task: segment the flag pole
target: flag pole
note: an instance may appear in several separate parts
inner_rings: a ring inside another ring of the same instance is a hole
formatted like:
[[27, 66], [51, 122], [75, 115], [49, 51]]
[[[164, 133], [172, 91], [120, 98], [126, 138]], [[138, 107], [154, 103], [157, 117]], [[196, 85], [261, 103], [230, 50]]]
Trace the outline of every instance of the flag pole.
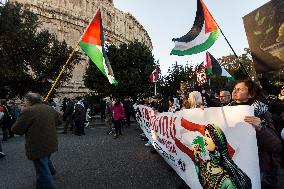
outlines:
[[44, 100], [45, 101], [47, 101], [51, 93], [59, 79], [63, 72], [64, 72], [65, 68], [70, 61], [72, 56], [73, 56], [77, 49], [80, 41], [82, 40], [82, 38], [91, 24], [96, 15], [100, 9], [98, 9], [92, 18], [88, 25], [85, 29], [78, 42], [77, 43], [76, 47], [73, 50], [68, 59], [62, 68], [60, 72], [52, 86]]
[[66, 67], [70, 61], [72, 57], [77, 50], [78, 46], [79, 43], [78, 42], [75, 48], [74, 48], [68, 59], [64, 65], [63, 66], [60, 72], [52, 86], [44, 100], [45, 101], [47, 101], [52, 91], [56, 85], [59, 79], [63, 73]]
[[154, 87], [155, 85], [155, 89], [154, 94], [156, 95], [157, 94], [156, 83], [156, 81]]
[[[219, 26], [217, 22], [215, 21], [217, 25], [220, 30], [221, 34], [222, 34], [225, 40], [231, 49], [234, 54], [237, 59], [238, 57], [238, 56], [234, 50], [232, 46], [226, 37], [222, 30]], [[239, 63], [240, 65], [244, 71], [247, 76], [251, 79], [251, 78], [249, 74], [244, 66], [240, 61]]]
[[[211, 14], [209, 10], [209, 13], [211, 17], [215, 22], [220, 30], [221, 33], [225, 39], [225, 40], [229, 46], [236, 58], [238, 58], [238, 56], [232, 46], [228, 40], [220, 27], [214, 18]], [[251, 79], [251, 78], [247, 71], [241, 62], [239, 62], [240, 65], [244, 71], [247, 76]]]

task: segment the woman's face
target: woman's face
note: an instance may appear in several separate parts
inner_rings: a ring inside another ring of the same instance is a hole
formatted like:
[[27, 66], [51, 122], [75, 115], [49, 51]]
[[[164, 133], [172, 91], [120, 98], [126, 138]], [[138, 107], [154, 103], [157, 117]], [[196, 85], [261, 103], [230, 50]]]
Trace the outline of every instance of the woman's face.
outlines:
[[182, 84], [180, 85], [180, 89], [183, 93], [183, 91], [186, 91], [186, 85]]
[[282, 87], [280, 92], [281, 96], [284, 96], [284, 86]]
[[232, 95], [233, 101], [234, 99], [237, 103], [246, 102], [251, 98], [251, 97], [248, 90], [248, 87], [245, 86], [245, 83], [241, 82], [241, 83], [236, 84], [233, 90]]
[[216, 148], [216, 146], [211, 137], [208, 131], [209, 130], [205, 130], [205, 135], [204, 136], [206, 149], [210, 152], [214, 151]]

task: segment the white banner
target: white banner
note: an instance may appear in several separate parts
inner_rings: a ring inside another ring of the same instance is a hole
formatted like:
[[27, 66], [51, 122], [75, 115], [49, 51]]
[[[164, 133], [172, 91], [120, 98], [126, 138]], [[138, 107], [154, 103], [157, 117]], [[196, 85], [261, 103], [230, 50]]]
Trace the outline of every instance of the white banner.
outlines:
[[253, 115], [253, 109], [249, 106], [235, 106], [207, 108], [203, 110], [199, 109], [188, 109], [173, 113], [168, 112], [155, 114], [153, 110], [146, 106], [139, 105], [137, 108], [137, 120], [139, 125], [155, 148], [158, 152], [165, 160], [192, 189], [207, 188], [205, 189], [230, 188], [238, 188], [236, 189], [249, 188], [257, 189], [261, 188], [257, 143], [255, 130], [252, 126], [244, 122], [244, 116]]

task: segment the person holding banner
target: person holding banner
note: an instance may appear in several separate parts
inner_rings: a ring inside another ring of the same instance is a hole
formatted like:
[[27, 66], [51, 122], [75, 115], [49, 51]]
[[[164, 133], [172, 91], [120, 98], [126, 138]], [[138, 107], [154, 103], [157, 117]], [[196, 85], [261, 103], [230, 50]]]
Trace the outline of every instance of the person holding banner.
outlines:
[[225, 106], [229, 104], [231, 100], [231, 95], [229, 91], [222, 90], [221, 92], [220, 90], [219, 96], [220, 102], [221, 104], [220, 103], [221, 106]]
[[178, 103], [175, 102], [174, 98], [171, 97], [168, 99], [169, 103], [168, 101], [169, 105], [169, 109], [168, 112], [173, 112], [174, 114], [177, 110], [178, 112], [180, 108]]
[[245, 116], [244, 121], [250, 124], [255, 128], [258, 146], [260, 167], [261, 175], [262, 187], [270, 186], [277, 186], [278, 184], [277, 173], [280, 161], [280, 155], [282, 150], [281, 139], [276, 133], [273, 123], [272, 119], [271, 114], [268, 110], [268, 106], [265, 104], [259, 101], [261, 92], [260, 88], [257, 84], [250, 80], [239, 80], [235, 86], [232, 93], [232, 97], [233, 101], [228, 106], [245, 105], [250, 105], [254, 108], [254, 112], [255, 116]]
[[184, 108], [188, 109], [195, 108], [202, 108], [203, 110], [204, 106], [203, 105], [203, 101], [201, 93], [197, 91], [192, 91], [194, 92], [189, 93], [187, 102], [184, 107]]

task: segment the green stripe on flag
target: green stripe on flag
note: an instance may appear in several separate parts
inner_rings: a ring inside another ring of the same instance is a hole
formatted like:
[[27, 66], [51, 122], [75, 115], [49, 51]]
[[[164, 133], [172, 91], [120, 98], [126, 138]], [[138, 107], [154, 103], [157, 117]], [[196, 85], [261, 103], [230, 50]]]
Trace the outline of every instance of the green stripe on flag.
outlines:
[[213, 72], [212, 68], [207, 68], [206, 71], [206, 75], [212, 75], [213, 73]]
[[105, 60], [104, 59], [102, 52], [97, 48], [97, 45], [91, 44], [84, 42], [80, 42], [79, 44], [82, 49], [88, 56], [92, 61], [106, 77], [107, 75], [103, 64]]
[[176, 55], [180, 56], [196, 54], [204, 51], [210, 48], [214, 43], [217, 39], [219, 35], [220, 31], [221, 30], [216, 30], [211, 32], [207, 40], [203, 43], [199, 45], [193, 47], [189, 49], [183, 51], [177, 50], [172, 50], [170, 54], [172, 55]]

